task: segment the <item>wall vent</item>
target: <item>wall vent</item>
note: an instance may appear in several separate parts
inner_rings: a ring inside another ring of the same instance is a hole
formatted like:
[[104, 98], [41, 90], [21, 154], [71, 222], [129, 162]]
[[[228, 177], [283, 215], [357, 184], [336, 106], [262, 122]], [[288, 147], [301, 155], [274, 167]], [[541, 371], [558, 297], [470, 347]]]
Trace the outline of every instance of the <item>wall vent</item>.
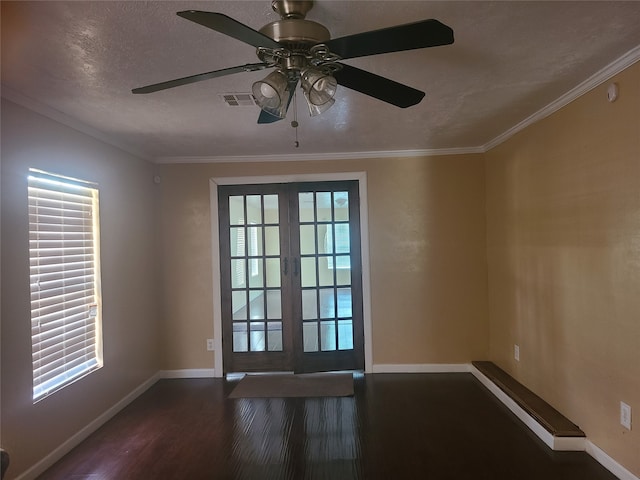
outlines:
[[226, 93], [218, 95], [224, 101], [227, 106], [235, 107], [250, 106], [257, 106], [254, 96], [250, 93]]

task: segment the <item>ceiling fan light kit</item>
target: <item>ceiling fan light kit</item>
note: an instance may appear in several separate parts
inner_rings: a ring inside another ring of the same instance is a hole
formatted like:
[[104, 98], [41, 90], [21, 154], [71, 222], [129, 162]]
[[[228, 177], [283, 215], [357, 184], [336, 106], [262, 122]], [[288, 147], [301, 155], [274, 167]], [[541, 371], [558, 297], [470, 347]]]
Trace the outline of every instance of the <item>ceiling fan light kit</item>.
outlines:
[[251, 90], [262, 111], [257, 123], [270, 123], [285, 118], [298, 84], [302, 88], [311, 116], [319, 115], [330, 108], [335, 102], [334, 98], [338, 85], [348, 88], [401, 108], [407, 108], [420, 102], [425, 95], [422, 91], [346, 64], [342, 60], [365, 56], [453, 44], [453, 29], [436, 20], [432, 19], [331, 39], [330, 32], [323, 25], [304, 18], [313, 6], [313, 1], [285, 0], [273, 0], [272, 9], [280, 15], [281, 19], [270, 23], [257, 31], [221, 13], [190, 10], [176, 13], [181, 17], [253, 46], [261, 62], [223, 69], [171, 80], [134, 89], [133, 94], [145, 94], [230, 74], [274, 68], [264, 79], [254, 83]]
[[287, 76], [280, 71], [277, 70], [270, 73], [267, 77], [262, 80], [255, 82], [252, 87], [252, 91], [257, 103], [261, 109], [270, 114], [283, 119], [286, 114], [286, 108], [287, 101], [285, 97], [287, 92], [288, 83]]
[[307, 97], [309, 102], [316, 106], [321, 106], [333, 99], [337, 89], [337, 82], [335, 78], [329, 74], [313, 68], [308, 68], [301, 73], [301, 86]]
[[331, 107], [335, 103], [335, 99], [332, 98], [328, 101], [321, 105], [316, 105], [311, 102], [305, 92], [305, 98], [306, 98], [310, 116], [314, 117], [323, 113]]

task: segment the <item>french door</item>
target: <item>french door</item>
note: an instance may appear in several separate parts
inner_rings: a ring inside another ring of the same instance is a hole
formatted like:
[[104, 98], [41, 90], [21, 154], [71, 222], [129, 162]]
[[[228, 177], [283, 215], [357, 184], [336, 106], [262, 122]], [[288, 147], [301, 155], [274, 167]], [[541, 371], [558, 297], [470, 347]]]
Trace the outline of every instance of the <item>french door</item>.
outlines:
[[358, 185], [357, 181], [219, 186], [219, 205], [223, 346], [224, 372], [287, 371], [303, 372], [364, 369], [364, 350]]

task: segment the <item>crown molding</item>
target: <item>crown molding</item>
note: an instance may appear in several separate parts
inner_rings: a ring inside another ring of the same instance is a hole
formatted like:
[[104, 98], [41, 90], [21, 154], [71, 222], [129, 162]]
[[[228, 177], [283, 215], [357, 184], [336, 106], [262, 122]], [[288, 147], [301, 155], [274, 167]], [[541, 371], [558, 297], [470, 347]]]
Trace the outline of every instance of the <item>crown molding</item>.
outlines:
[[232, 156], [181, 156], [151, 157], [133, 147], [118, 142], [106, 134], [68, 115], [45, 104], [3, 85], [1, 89], [1, 96], [6, 99], [44, 116], [129, 153], [139, 158], [158, 164], [220, 163], [253, 163], [299, 161], [341, 160], [356, 159], [391, 158], [417, 157], [484, 153], [482, 147], [472, 147], [437, 149], [402, 150], [384, 151], [349, 152], [328, 153], [288, 154]]
[[139, 158], [148, 161], [154, 160], [147, 155], [133, 147], [116, 141], [108, 135], [64, 113], [30, 97], [28, 97], [8, 87], [2, 85], [1, 90], [1, 96], [6, 99], [17, 104], [64, 125], [81, 132], [105, 143], [115, 147]]
[[486, 152], [506, 141], [520, 131], [533, 124], [549, 116], [586, 93], [592, 90], [640, 60], [640, 45], [634, 48], [593, 75], [542, 109], [531, 115], [493, 139], [481, 147], [482, 152]]
[[254, 163], [300, 161], [317, 161], [384, 158], [408, 158], [485, 153], [501, 144], [525, 128], [549, 116], [591, 90], [595, 88], [640, 60], [640, 44], [554, 101], [518, 123], [483, 145], [477, 146], [454, 148], [380, 151], [325, 153], [260, 155], [232, 156], [171, 156], [151, 157], [133, 147], [118, 142], [106, 134], [36, 100], [25, 96], [10, 88], [2, 86], [2, 97], [129, 153], [139, 158], [158, 164], [240, 163]]
[[267, 155], [229, 156], [205, 156], [183, 157], [156, 157], [153, 161], [158, 164], [214, 163], [249, 163], [303, 161], [342, 160], [362, 159], [419, 157], [449, 155], [471, 154], [484, 153], [481, 147], [464, 147], [462, 148], [434, 149], [410, 150], [378, 151], [352, 152], [323, 153]]
[[525, 128], [547, 117], [613, 77], [640, 60], [640, 44], [611, 63], [557, 99], [483, 145], [468, 147], [441, 149], [406, 150], [384, 151], [354, 152], [315, 154], [294, 154], [272, 155], [238, 156], [167, 157], [156, 157], [153, 161], [158, 164], [212, 163], [232, 163], [290, 161], [344, 160], [357, 159], [421, 157], [485, 153], [504, 142]]

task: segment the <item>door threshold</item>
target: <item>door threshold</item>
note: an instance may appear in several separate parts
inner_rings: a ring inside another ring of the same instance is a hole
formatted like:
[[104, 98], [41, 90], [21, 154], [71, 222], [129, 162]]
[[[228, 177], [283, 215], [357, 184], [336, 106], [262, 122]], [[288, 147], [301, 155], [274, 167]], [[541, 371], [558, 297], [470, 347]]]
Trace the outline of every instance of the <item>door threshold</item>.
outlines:
[[[227, 373], [225, 377], [228, 380], [239, 380], [249, 375], [254, 376], [282, 375], [287, 374], [297, 374], [293, 371], [270, 371], [266, 372], [237, 372]], [[312, 372], [301, 374], [299, 375], [313, 375], [314, 373], [321, 374], [340, 374], [349, 373], [353, 374], [354, 378], [362, 378], [366, 373], [362, 370], [337, 370], [335, 371], [330, 371]]]
[[295, 373], [292, 371], [269, 371], [265, 372], [234, 372], [226, 374], [226, 380], [237, 380], [242, 378], [248, 375], [257, 376], [274, 375], [291, 374]]

